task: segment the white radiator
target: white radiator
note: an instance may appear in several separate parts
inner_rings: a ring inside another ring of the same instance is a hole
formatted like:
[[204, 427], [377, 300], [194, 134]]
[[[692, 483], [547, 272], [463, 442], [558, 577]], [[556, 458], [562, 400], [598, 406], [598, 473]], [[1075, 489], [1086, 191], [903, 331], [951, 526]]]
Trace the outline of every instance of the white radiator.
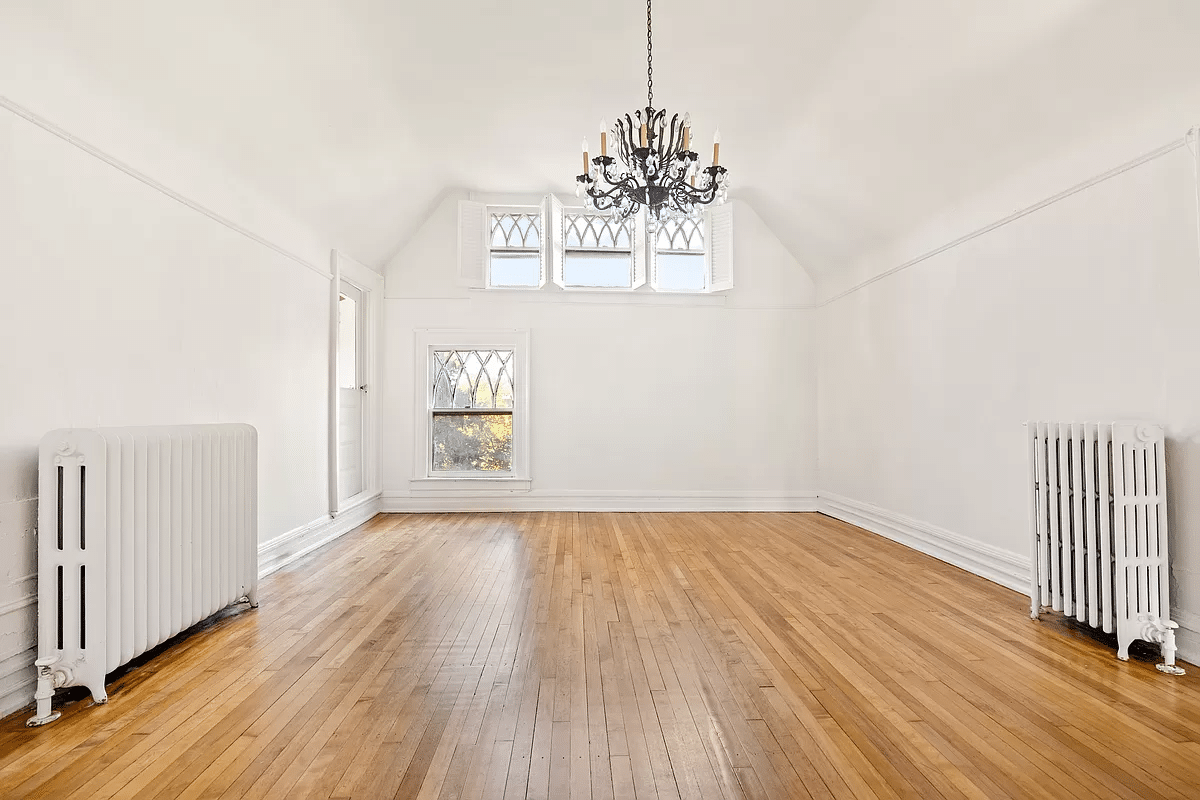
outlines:
[[51, 712], [51, 698], [56, 687], [86, 686], [97, 703], [106, 703], [105, 675], [224, 607], [245, 600], [257, 606], [257, 431], [245, 423], [52, 431], [42, 439], [39, 456], [37, 712], [28, 725], [44, 725], [60, 716]]
[[1135, 638], [1159, 644], [1165, 661], [1158, 669], [1175, 675], [1184, 672], [1175, 665], [1175, 623], [1170, 620], [1168, 538], [1163, 427], [1139, 422], [1106, 424], [1029, 422], [1027, 426], [1032, 493], [1030, 506], [1032, 539], [1031, 615], [1035, 621], [1047, 606], [1118, 637], [1118, 659], [1127, 660], [1129, 646]]

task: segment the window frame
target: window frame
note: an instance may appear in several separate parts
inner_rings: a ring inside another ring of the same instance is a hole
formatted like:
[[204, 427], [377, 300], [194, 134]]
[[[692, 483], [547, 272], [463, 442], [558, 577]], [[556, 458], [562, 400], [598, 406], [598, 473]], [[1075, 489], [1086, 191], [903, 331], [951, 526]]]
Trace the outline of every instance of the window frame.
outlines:
[[[557, 270], [553, 281], [565, 291], [578, 292], [626, 293], [638, 290], [646, 283], [646, 259], [644, 227], [644, 216], [639, 215], [627, 221], [628, 231], [630, 242], [629, 251], [629, 270], [630, 286], [591, 286], [567, 283], [565, 275], [567, 251], [584, 252], [615, 252], [623, 254], [627, 252], [623, 248], [611, 247], [571, 247], [566, 244], [568, 226], [566, 219], [568, 215], [576, 215], [598, 217], [607, 217], [603, 214], [589, 211], [584, 206], [567, 206], [560, 209], [558, 215], [552, 222], [562, 233], [555, 241], [561, 241], [561, 257], [556, 260]], [[617, 236], [614, 232], [614, 243]]]
[[[529, 331], [516, 329], [493, 330], [419, 329], [415, 331], [414, 379], [414, 457], [413, 484], [427, 489], [442, 486], [501, 486], [508, 490], [528, 490], [531, 482], [529, 437]], [[513, 428], [512, 468], [509, 472], [477, 471], [450, 472], [433, 470], [433, 370], [434, 350], [513, 350], [512, 365], [514, 401], [512, 412]]]
[[[524, 205], [500, 204], [487, 204], [485, 208], [485, 232], [486, 248], [484, 270], [485, 287], [491, 289], [522, 291], [537, 291], [546, 285], [547, 275], [550, 271], [548, 261], [548, 218], [544, 204], [536, 204]], [[496, 252], [536, 252], [539, 260], [538, 281], [532, 285], [518, 285], [494, 284], [492, 278], [492, 258]], [[494, 215], [533, 216], [539, 218], [538, 247], [504, 248], [493, 247], [492, 219]]]
[[659, 259], [660, 251], [658, 246], [659, 230], [647, 233], [647, 257], [650, 263], [650, 285], [654, 291], [666, 294], [694, 295], [711, 294], [715, 291], [712, 287], [713, 281], [710, 265], [710, 240], [708, 232], [711, 215], [706, 210], [696, 222], [700, 229], [700, 234], [704, 247], [698, 251], [677, 251], [667, 250], [661, 252], [670, 253], [684, 252], [689, 255], [699, 255], [702, 263], [702, 286], [697, 289], [663, 288], [659, 281]]

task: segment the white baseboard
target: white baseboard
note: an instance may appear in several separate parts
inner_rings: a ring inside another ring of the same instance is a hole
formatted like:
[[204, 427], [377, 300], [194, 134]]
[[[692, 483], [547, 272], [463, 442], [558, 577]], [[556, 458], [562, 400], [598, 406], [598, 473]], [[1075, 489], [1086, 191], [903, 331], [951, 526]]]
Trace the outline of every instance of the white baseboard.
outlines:
[[36, 657], [36, 647], [0, 657], [0, 719], [32, 705], [36, 679], [34, 664]]
[[374, 495], [333, 517], [325, 516], [306, 525], [288, 532], [259, 546], [259, 571], [260, 579], [338, 538], [374, 517], [380, 510], [380, 495]]
[[6, 652], [0, 652], [0, 719], [30, 704], [35, 680], [34, 662], [36, 658], [37, 593], [33, 580], [17, 582], [30, 584], [29, 594], [16, 600], [0, 605], [0, 640], [5, 648], [14, 648]]
[[1028, 594], [1031, 564], [1027, 557], [979, 542], [936, 526], [883, 509], [873, 505], [823, 491], [820, 495], [820, 512], [857, 526], [927, 554], [1011, 589]]
[[385, 513], [495, 512], [506, 511], [587, 511], [608, 512], [773, 511], [800, 512], [817, 510], [817, 495], [815, 491], [789, 492], [754, 491], [671, 491], [581, 490], [560, 491], [536, 490], [520, 492], [486, 491], [457, 492], [444, 490], [425, 492], [384, 492], [380, 510]]
[[1200, 615], [1179, 609], [1172, 609], [1171, 617], [1179, 626], [1176, 632], [1177, 657], [1193, 665], [1200, 666]]

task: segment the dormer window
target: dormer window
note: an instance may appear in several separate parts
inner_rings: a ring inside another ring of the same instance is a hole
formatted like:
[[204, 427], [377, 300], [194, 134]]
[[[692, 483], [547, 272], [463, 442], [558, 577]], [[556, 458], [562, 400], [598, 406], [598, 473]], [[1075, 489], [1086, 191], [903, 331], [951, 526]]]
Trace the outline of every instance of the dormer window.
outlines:
[[668, 293], [711, 293], [732, 288], [732, 205], [709, 207], [700, 218], [662, 219], [650, 231], [644, 214], [621, 221], [614, 216], [578, 208], [565, 208], [555, 196], [547, 195], [539, 205], [500, 206], [465, 200], [459, 202], [459, 284], [478, 289], [538, 290], [554, 285], [566, 291], [648, 291]]

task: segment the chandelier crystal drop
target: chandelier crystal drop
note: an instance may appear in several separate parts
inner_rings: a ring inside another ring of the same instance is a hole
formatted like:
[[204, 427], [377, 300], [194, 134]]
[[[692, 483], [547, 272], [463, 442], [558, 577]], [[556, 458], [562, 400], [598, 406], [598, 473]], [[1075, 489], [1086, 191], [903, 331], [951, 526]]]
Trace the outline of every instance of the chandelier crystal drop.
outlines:
[[[724, 203], [727, 198], [728, 179], [726, 168], [719, 166], [720, 131], [714, 134], [712, 165], [701, 169], [698, 154], [691, 149], [691, 122], [689, 113], [671, 115], [664, 109], [655, 109], [653, 103], [653, 66], [651, 0], [647, 0], [647, 62], [648, 90], [646, 107], [618, 118], [611, 130], [601, 121], [601, 154], [589, 160], [587, 139], [583, 141], [584, 173], [577, 176], [576, 196], [585, 196], [589, 210], [613, 212], [619, 220], [626, 220], [644, 207], [648, 212], [647, 219], [652, 225], [664, 218], [698, 217], [706, 204]], [[610, 140], [615, 146], [616, 160], [607, 153]]]

